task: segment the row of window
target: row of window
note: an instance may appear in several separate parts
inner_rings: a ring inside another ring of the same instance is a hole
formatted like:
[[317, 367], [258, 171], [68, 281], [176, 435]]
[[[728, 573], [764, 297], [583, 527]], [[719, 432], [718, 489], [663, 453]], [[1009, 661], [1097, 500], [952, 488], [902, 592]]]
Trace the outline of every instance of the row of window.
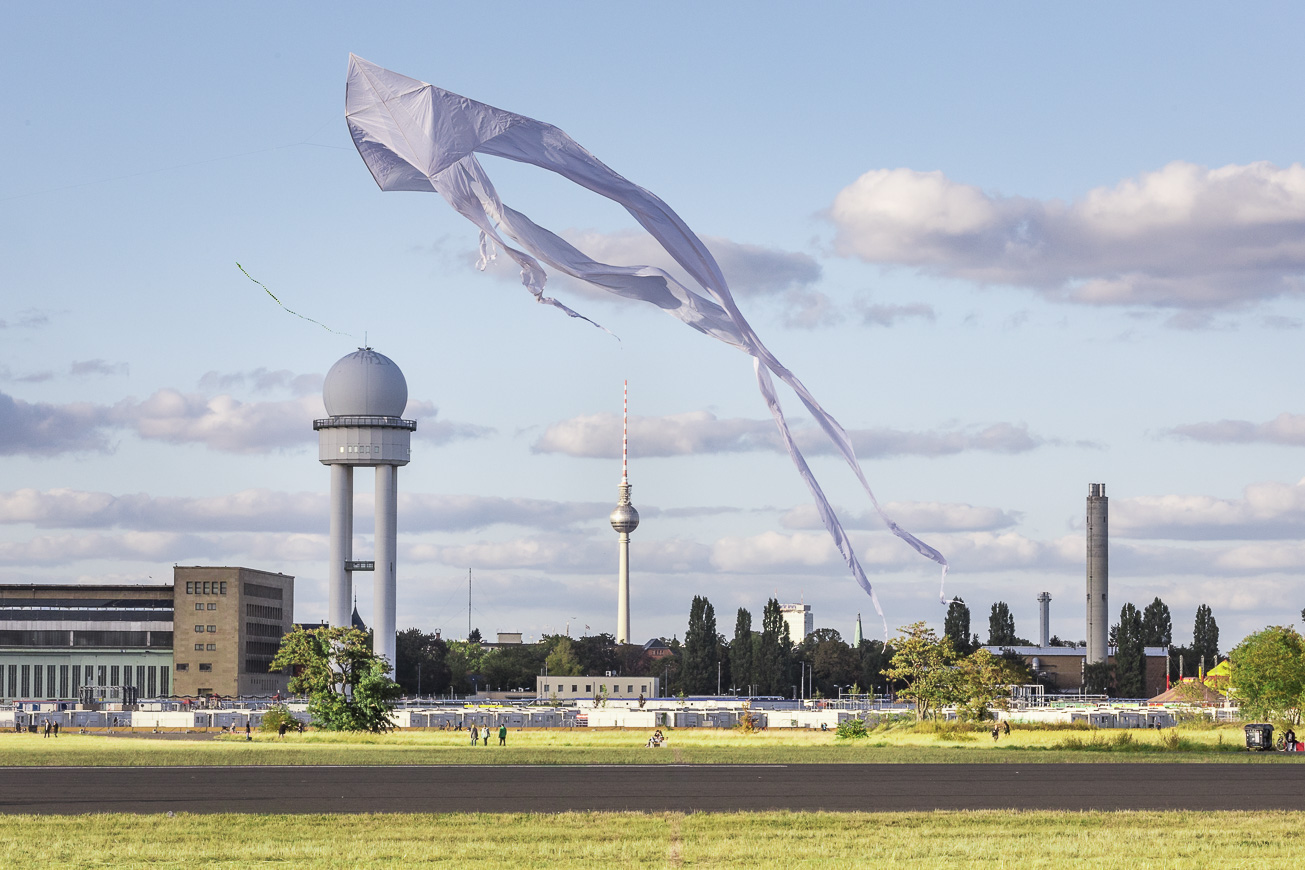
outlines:
[[270, 624], [254, 622], [246, 622], [245, 629], [247, 635], [272, 638], [280, 638], [284, 636], [285, 632], [280, 624]]
[[196, 612], [206, 610], [213, 611], [217, 610], [217, 606], [216, 602], [196, 602], [195, 607]]
[[226, 595], [228, 583], [225, 581], [187, 581], [185, 585], [186, 594], [191, 595]]
[[283, 593], [282, 589], [248, 582], [244, 583], [244, 594], [247, 596], [275, 600], [279, 601], [283, 599]]
[[217, 628], [216, 625], [204, 625], [196, 624], [193, 629], [197, 633], [216, 633]]
[[215, 651], [218, 646], [214, 643], [194, 643], [194, 651]]
[[[198, 663], [198, 670], [202, 672], [212, 672], [212, 663]], [[189, 663], [178, 663], [175, 665], [177, 672], [189, 672]], [[210, 690], [200, 690], [201, 694], [211, 692], [211, 688]]]
[[[567, 687], [563, 684], [558, 684], [551, 689], [549, 684], [545, 683], [542, 688], [544, 693], [549, 693], [552, 691], [565, 692]], [[629, 683], [626, 688], [626, 693], [632, 695], [635, 690], [635, 686]], [[593, 692], [592, 684], [584, 684], [584, 691], [587, 693]], [[612, 685], [609, 690], [613, 693], [619, 693], [620, 689], [619, 685]], [[570, 692], [575, 693], [578, 691], [578, 684], [570, 684]], [[646, 684], [640, 684], [640, 692], [648, 690]], [[601, 688], [606, 689], [605, 685]]]
[[282, 608], [278, 606], [252, 604], [246, 603], [246, 616], [252, 618], [258, 618], [276, 621], [279, 623], [282, 621]]
[[13, 665], [0, 668], [0, 697], [41, 699], [56, 698], [76, 698], [84, 686], [133, 686], [149, 698], [169, 694], [169, 670], [164, 666], [74, 665]]
[[46, 629], [26, 630], [8, 630], [0, 630], [0, 646], [34, 648], [73, 647], [104, 647], [123, 648], [128, 647], [171, 648], [173, 640], [171, 631], [135, 631], [57, 630]]

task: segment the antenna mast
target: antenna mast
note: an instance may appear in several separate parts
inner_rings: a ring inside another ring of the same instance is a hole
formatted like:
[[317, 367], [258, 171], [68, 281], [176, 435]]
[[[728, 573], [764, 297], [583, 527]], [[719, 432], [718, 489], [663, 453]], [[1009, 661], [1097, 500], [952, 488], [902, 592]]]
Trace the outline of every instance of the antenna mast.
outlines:
[[622, 447], [622, 485], [628, 484], [628, 379], [623, 382], [623, 424]]

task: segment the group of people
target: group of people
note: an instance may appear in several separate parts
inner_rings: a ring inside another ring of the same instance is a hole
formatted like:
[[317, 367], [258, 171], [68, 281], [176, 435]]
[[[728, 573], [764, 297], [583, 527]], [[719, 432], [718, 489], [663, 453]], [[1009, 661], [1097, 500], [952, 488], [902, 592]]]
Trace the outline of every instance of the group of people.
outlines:
[[1011, 731], [1010, 725], [1008, 720], [993, 725], [991, 734], [995, 743], [1004, 731], [1005, 736], [1009, 736]]
[[47, 718], [43, 720], [43, 737], [48, 738], [53, 732], [53, 736], [57, 738], [59, 731], [60, 723], [56, 720], [53, 721]]
[[666, 740], [660, 729], [657, 729], [649, 739], [646, 745], [648, 747], [660, 747], [665, 744]]
[[[473, 724], [470, 730], [471, 741], [471, 745], [477, 745], [478, 741], [483, 741], [483, 745], [487, 746], [491, 731], [490, 725], [486, 725], [482, 727]], [[506, 746], [507, 728], [505, 724], [501, 724], [498, 729], [498, 746]]]

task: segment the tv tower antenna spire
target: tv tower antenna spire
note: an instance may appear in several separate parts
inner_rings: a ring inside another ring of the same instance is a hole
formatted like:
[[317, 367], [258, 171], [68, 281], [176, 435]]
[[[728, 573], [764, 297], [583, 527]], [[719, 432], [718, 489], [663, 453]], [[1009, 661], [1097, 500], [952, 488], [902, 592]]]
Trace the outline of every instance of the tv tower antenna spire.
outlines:
[[629, 549], [630, 533], [639, 526], [639, 514], [630, 501], [631, 487], [628, 481], [628, 379], [623, 386], [622, 471], [621, 483], [618, 488], [618, 504], [610, 516], [611, 525], [619, 536], [618, 565], [618, 607], [616, 641], [623, 644], [630, 642], [629, 590]]
[[621, 485], [628, 485], [628, 379], [623, 384], [622, 453], [622, 476]]

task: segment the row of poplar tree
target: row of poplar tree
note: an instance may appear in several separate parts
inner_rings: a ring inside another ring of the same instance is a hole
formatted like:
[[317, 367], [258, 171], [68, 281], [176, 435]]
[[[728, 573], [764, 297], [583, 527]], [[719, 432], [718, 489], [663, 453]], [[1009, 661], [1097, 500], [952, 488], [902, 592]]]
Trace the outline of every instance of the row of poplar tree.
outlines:
[[[1193, 626], [1193, 640], [1189, 646], [1174, 646], [1171, 610], [1160, 598], [1156, 598], [1141, 610], [1131, 603], [1123, 604], [1118, 622], [1109, 629], [1109, 645], [1116, 647], [1114, 668], [1097, 668], [1087, 675], [1090, 688], [1101, 690], [1109, 689], [1119, 697], [1136, 698], [1145, 694], [1145, 647], [1170, 647], [1170, 679], [1197, 676], [1201, 668], [1210, 669], [1219, 661], [1219, 629], [1210, 607], [1203, 603], [1197, 608]], [[949, 606], [943, 632], [960, 652], [972, 650], [980, 645], [978, 635], [971, 633], [970, 611], [962, 599], [957, 598]], [[1017, 635], [1013, 617], [1007, 604], [1000, 601], [991, 606], [987, 645], [1004, 647], [1031, 646], [1035, 643]], [[1050, 640], [1052, 646], [1078, 646], [1085, 642], [1064, 641], [1054, 636]]]

